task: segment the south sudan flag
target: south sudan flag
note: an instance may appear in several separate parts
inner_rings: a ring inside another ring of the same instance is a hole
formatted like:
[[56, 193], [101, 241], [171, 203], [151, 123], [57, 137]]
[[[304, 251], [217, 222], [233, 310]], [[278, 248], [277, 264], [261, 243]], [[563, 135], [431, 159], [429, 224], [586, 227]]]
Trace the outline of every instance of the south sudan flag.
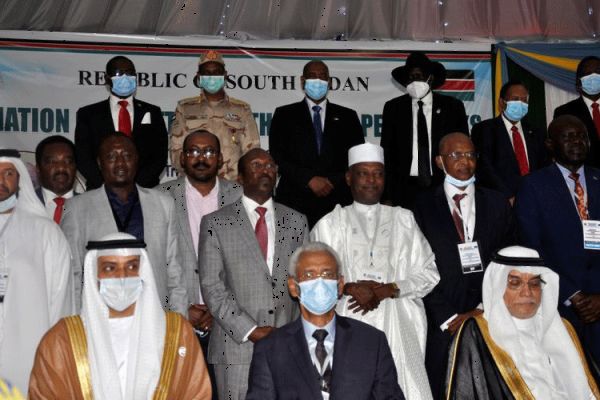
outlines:
[[475, 87], [474, 70], [447, 70], [446, 79], [445, 83], [440, 87], [436, 89], [436, 92], [454, 97], [463, 101], [474, 101]]

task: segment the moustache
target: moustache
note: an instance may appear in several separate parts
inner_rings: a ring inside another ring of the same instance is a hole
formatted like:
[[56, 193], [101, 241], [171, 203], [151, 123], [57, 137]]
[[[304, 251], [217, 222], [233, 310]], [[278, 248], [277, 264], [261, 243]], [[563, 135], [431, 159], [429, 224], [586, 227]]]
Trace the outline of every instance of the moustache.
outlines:
[[208, 169], [210, 167], [207, 163], [202, 161], [199, 161], [195, 163], [191, 166], [195, 169], [199, 169], [201, 167]]
[[66, 178], [70, 177], [69, 176], [69, 174], [63, 171], [59, 171], [61, 172], [57, 172], [52, 175], [52, 178], [56, 178], [60, 176], [62, 176]]

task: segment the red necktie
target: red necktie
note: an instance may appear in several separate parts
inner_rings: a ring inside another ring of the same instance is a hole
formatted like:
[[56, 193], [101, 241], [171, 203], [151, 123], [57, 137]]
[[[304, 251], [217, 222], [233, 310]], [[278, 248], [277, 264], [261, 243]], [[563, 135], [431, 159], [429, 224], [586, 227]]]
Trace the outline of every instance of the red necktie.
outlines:
[[265, 259], [267, 259], [268, 243], [268, 234], [266, 222], [265, 218], [265, 214], [268, 210], [264, 207], [258, 207], [254, 210], [259, 214], [259, 218], [256, 224], [255, 229], [255, 234], [260, 248], [262, 252]]
[[574, 181], [575, 185], [576, 204], [579, 216], [580, 216], [581, 220], [585, 220], [589, 219], [587, 208], [585, 200], [585, 196], [583, 188], [579, 181], [579, 173], [572, 173], [568, 176]]
[[[462, 218], [459, 214], [456, 209], [452, 209], [452, 216], [457, 232], [459, 235], [462, 244], [465, 242], [463, 221]], [[461, 210], [460, 202], [463, 198], [467, 196], [466, 192], [461, 194], [456, 194], [452, 197], [455, 203], [458, 210]]]
[[596, 133], [599, 138], [600, 138], [600, 117], [599, 104], [595, 102], [592, 105], [592, 115], [594, 124], [596, 129]]
[[513, 145], [521, 176], [523, 176], [529, 173], [529, 167], [528, 163], [524, 144], [518, 129], [515, 125], [511, 129], [512, 133]]
[[117, 103], [121, 106], [120, 107], [118, 118], [119, 131], [130, 137], [132, 132], [131, 125], [131, 121], [129, 112], [127, 109], [128, 101], [122, 100]]
[[56, 223], [60, 224], [61, 219], [63, 210], [63, 207], [65, 202], [65, 198], [61, 197], [57, 197], [52, 200], [56, 203], [56, 207], [55, 209], [53, 218]]

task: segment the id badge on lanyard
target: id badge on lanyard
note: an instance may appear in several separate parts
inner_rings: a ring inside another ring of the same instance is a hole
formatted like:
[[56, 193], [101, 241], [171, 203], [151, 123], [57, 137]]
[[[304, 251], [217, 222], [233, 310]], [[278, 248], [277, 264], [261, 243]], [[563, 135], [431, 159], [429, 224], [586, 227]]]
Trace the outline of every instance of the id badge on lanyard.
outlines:
[[584, 241], [584, 249], [593, 250], [600, 250], [600, 221], [596, 220], [582, 220], [583, 233]]
[[465, 243], [458, 243], [458, 249], [460, 258], [461, 266], [463, 274], [467, 274], [481, 272], [483, 271], [483, 265], [481, 259], [478, 243], [476, 242], [467, 242]]

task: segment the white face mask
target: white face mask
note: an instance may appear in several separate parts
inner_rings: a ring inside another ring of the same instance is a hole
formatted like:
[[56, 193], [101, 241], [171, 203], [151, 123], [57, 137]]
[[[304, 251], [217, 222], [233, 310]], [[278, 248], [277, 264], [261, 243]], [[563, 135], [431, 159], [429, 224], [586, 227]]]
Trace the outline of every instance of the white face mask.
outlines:
[[123, 311], [136, 302], [143, 289], [141, 277], [118, 278], [110, 278], [100, 279], [100, 284], [99, 293], [107, 306], [112, 309], [119, 312]]
[[6, 199], [2, 201], [0, 201], [0, 213], [2, 213], [7, 211], [15, 207], [17, 202], [17, 197], [16, 193]]
[[430, 87], [427, 82], [419, 81], [414, 81], [407, 85], [406, 89], [411, 98], [416, 99], [421, 99], [427, 95], [430, 91]]
[[476, 179], [475, 174], [472, 175], [469, 179], [465, 180], [461, 180], [454, 177], [447, 173], [444, 163], [442, 161], [442, 165], [445, 176], [445, 182], [446, 182], [458, 188], [463, 188], [468, 186], [471, 184], [475, 183]]

